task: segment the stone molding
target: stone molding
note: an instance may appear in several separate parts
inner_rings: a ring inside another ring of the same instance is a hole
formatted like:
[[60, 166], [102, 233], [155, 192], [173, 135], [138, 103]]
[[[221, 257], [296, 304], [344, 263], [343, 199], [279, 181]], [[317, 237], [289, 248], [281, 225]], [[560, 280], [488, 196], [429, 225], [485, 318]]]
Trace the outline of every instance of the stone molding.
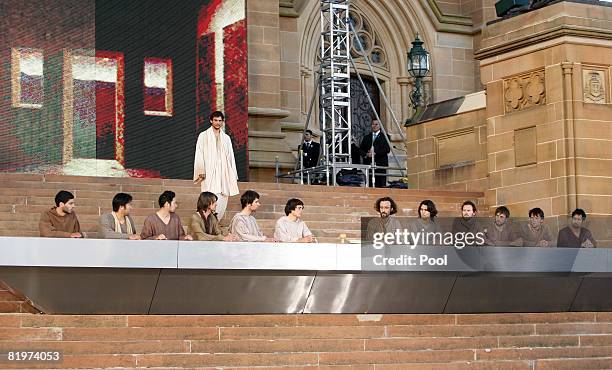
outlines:
[[276, 139], [283, 139], [287, 136], [285, 134], [281, 132], [269, 131], [261, 131], [249, 130], [248, 135], [249, 133], [249, 137], [271, 138]]
[[289, 116], [290, 112], [286, 110], [273, 108], [248, 107], [248, 113], [250, 117], [266, 117], [281, 118], [285, 118]]
[[[484, 28], [482, 35], [481, 48], [474, 53], [475, 59], [482, 60], [499, 56], [515, 50], [543, 44], [547, 41], [567, 36], [589, 39], [600, 39], [608, 40], [612, 39], [612, 25], [607, 21], [612, 13], [611, 7], [606, 5], [580, 4], [563, 1], [513, 18], [493, 23]], [[513, 24], [521, 24], [518, 28]]]
[[279, 3], [279, 15], [282, 16], [287, 17], [296, 18], [300, 16], [301, 10], [299, 5], [298, 3], [297, 5], [295, 0], [280, 0]]
[[475, 152], [470, 150], [463, 150], [463, 148], [468, 148], [473, 147], [477, 139], [476, 134], [475, 127], [471, 127], [448, 132], [446, 132], [433, 136], [435, 148], [435, 168], [442, 169], [465, 166], [474, 164], [476, 159]]
[[471, 17], [456, 15], [448, 15], [443, 13], [435, 0], [420, 0], [421, 5], [426, 11], [437, 31], [442, 32], [450, 32], [468, 34], [473, 34], [473, 28], [472, 30], [473, 23]]
[[535, 71], [508, 78], [503, 80], [504, 100], [504, 107], [505, 113], [509, 113], [522, 110], [536, 106], [545, 105], [546, 101], [546, 95], [544, 69]]
[[587, 66], [583, 66], [583, 81], [583, 99], [584, 103], [601, 104], [606, 104], [607, 96], [606, 94], [607, 88], [606, 84], [605, 71], [600, 69], [595, 69]]
[[[473, 30], [473, 22], [471, 18], [466, 16], [444, 14], [438, 5], [436, 0], [418, 0], [419, 3], [438, 32], [450, 32], [464, 34], [473, 34], [479, 30]], [[305, 1], [319, 1], [317, 0], [279, 0], [279, 15], [287, 17], [299, 17], [303, 11]]]
[[477, 51], [474, 55], [475, 59], [480, 60], [496, 56], [515, 50], [534, 45], [542, 44], [546, 41], [566, 36], [583, 37], [591, 40], [594, 39], [598, 39], [608, 41], [612, 38], [612, 31], [597, 31], [589, 30], [573, 27], [560, 26], [552, 31], [541, 32], [533, 35], [528, 35], [524, 38], [507, 42], [488, 48], [484, 48]]

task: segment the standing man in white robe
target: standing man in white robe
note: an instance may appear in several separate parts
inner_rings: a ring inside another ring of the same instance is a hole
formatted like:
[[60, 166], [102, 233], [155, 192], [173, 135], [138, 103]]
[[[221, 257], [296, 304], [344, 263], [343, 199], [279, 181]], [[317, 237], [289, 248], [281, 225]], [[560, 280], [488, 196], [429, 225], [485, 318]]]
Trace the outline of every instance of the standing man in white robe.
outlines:
[[201, 183], [201, 192], [207, 191], [213, 193], [217, 196], [217, 215], [219, 220], [222, 219], [226, 209], [229, 197], [239, 193], [237, 172], [232, 144], [230, 138], [222, 129], [224, 122], [224, 115], [221, 111], [216, 111], [211, 114], [210, 119], [211, 127], [199, 134], [196, 146], [194, 165], [194, 173], [193, 177], [194, 183]]

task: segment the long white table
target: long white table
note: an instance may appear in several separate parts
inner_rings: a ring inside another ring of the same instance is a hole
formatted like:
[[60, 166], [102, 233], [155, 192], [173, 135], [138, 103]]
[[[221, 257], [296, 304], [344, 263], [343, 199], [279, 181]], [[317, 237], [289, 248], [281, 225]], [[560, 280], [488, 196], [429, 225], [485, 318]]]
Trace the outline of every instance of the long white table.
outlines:
[[[99, 240], [0, 237], [0, 280], [29, 297], [44, 313], [215, 314], [281, 313], [404, 313], [595, 311], [612, 309], [612, 250], [600, 249], [469, 247], [460, 250], [450, 247], [418, 247], [411, 249], [404, 246], [387, 247], [381, 251], [356, 244], [325, 244]], [[374, 263], [378, 261], [413, 261], [405, 264], [381, 266]]]

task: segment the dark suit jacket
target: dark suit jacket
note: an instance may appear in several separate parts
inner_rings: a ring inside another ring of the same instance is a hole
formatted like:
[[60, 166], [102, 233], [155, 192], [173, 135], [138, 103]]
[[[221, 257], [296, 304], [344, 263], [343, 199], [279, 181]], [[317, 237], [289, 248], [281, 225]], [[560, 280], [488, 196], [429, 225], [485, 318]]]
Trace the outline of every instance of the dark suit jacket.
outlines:
[[[380, 130], [374, 142], [374, 152], [375, 154], [374, 159], [376, 166], [388, 166], [388, 153], [390, 153], [390, 149], [389, 145], [387, 141], [383, 135], [386, 135]], [[372, 133], [370, 133], [364, 137], [360, 145], [360, 149], [364, 158], [364, 164], [369, 164], [371, 159], [367, 157], [367, 152], [371, 149], [372, 143]]]
[[[311, 140], [310, 147], [304, 146], [303, 157], [303, 164], [304, 168], [308, 168], [315, 167], [318, 163], [320, 151], [320, 144]], [[298, 150], [305, 144], [303, 143], [298, 146]]]

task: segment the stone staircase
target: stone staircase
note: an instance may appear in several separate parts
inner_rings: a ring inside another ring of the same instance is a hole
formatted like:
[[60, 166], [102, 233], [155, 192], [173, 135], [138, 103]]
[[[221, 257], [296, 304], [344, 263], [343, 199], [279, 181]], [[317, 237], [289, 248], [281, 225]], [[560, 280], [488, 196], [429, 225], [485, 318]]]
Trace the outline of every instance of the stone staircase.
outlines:
[[[0, 368], [165, 368], [238, 369], [337, 369], [608, 369], [612, 368], [612, 313], [554, 313], [393, 315], [209, 315], [160, 316], [152, 315], [39, 315], [29, 300], [9, 287], [0, 284], [0, 313]], [[84, 230], [94, 238], [99, 215], [109, 210], [112, 196], [121, 191], [134, 195], [134, 215], [139, 228], [146, 215], [155, 211], [157, 197], [164, 189], [174, 190], [178, 196], [180, 217], [187, 219], [194, 210], [199, 188], [186, 180], [112, 178], [0, 174], [0, 236], [37, 236], [39, 213], [52, 205], [55, 193], [62, 188], [76, 194], [77, 211]], [[421, 199], [433, 199], [442, 216], [457, 216], [461, 202], [469, 198], [483, 204], [482, 193], [384, 189], [342, 188], [263, 183], [240, 183], [240, 190], [253, 189], [261, 194], [262, 206], [256, 215], [265, 233], [271, 236], [275, 220], [282, 215], [286, 199], [300, 197], [306, 204], [305, 219], [321, 242], [336, 242], [340, 232], [358, 238], [361, 216], [374, 215], [373, 204], [376, 198], [387, 194], [397, 200], [401, 215], [413, 216]], [[59, 351], [62, 355], [62, 362], [9, 362], [5, 353], [17, 351]], [[238, 196], [230, 199], [226, 222], [240, 209]]]
[[11, 351], [59, 351], [63, 357], [60, 363], [27, 362], [19, 364], [2, 359], [2, 368], [188, 368], [215, 369], [235, 368], [290, 369], [526, 369], [612, 369], [612, 313], [577, 313], [448, 315], [317, 315], [191, 316], [93, 316], [13, 314], [0, 314], [0, 353]]
[[0, 313], [40, 313], [40, 311], [34, 307], [34, 304], [28, 298], [16, 291], [11, 288], [2, 281], [0, 279]]
[[[187, 180], [155, 179], [15, 174], [0, 174], [0, 236], [38, 236], [38, 222], [41, 212], [52, 206], [56, 192], [63, 189], [73, 192], [76, 198], [76, 211], [83, 229], [89, 237], [96, 237], [97, 224], [100, 214], [110, 211], [112, 198], [116, 192], [129, 192], [134, 198], [133, 214], [139, 231], [146, 216], [158, 210], [157, 199], [163, 190], [176, 191], [179, 205], [177, 212], [185, 224], [193, 213], [200, 190], [198, 186]], [[261, 196], [262, 205], [255, 215], [264, 233], [269, 236], [273, 235], [276, 219], [284, 215], [284, 207], [287, 200], [294, 197], [302, 199], [305, 203], [304, 219], [320, 242], [336, 242], [340, 233], [346, 233], [348, 238], [359, 238], [360, 218], [364, 216], [375, 216], [373, 206], [376, 199], [382, 196], [391, 196], [397, 203], [400, 210], [398, 215], [415, 216], [419, 202], [424, 199], [432, 199], [436, 204], [441, 216], [458, 216], [461, 202], [468, 199], [483, 204], [483, 194], [478, 192], [459, 192], [397, 189], [380, 189], [316, 186], [252, 182], [238, 184], [241, 192], [249, 189], [256, 190]], [[239, 196], [230, 198], [227, 213], [221, 223], [227, 225], [234, 214], [240, 211]]]

